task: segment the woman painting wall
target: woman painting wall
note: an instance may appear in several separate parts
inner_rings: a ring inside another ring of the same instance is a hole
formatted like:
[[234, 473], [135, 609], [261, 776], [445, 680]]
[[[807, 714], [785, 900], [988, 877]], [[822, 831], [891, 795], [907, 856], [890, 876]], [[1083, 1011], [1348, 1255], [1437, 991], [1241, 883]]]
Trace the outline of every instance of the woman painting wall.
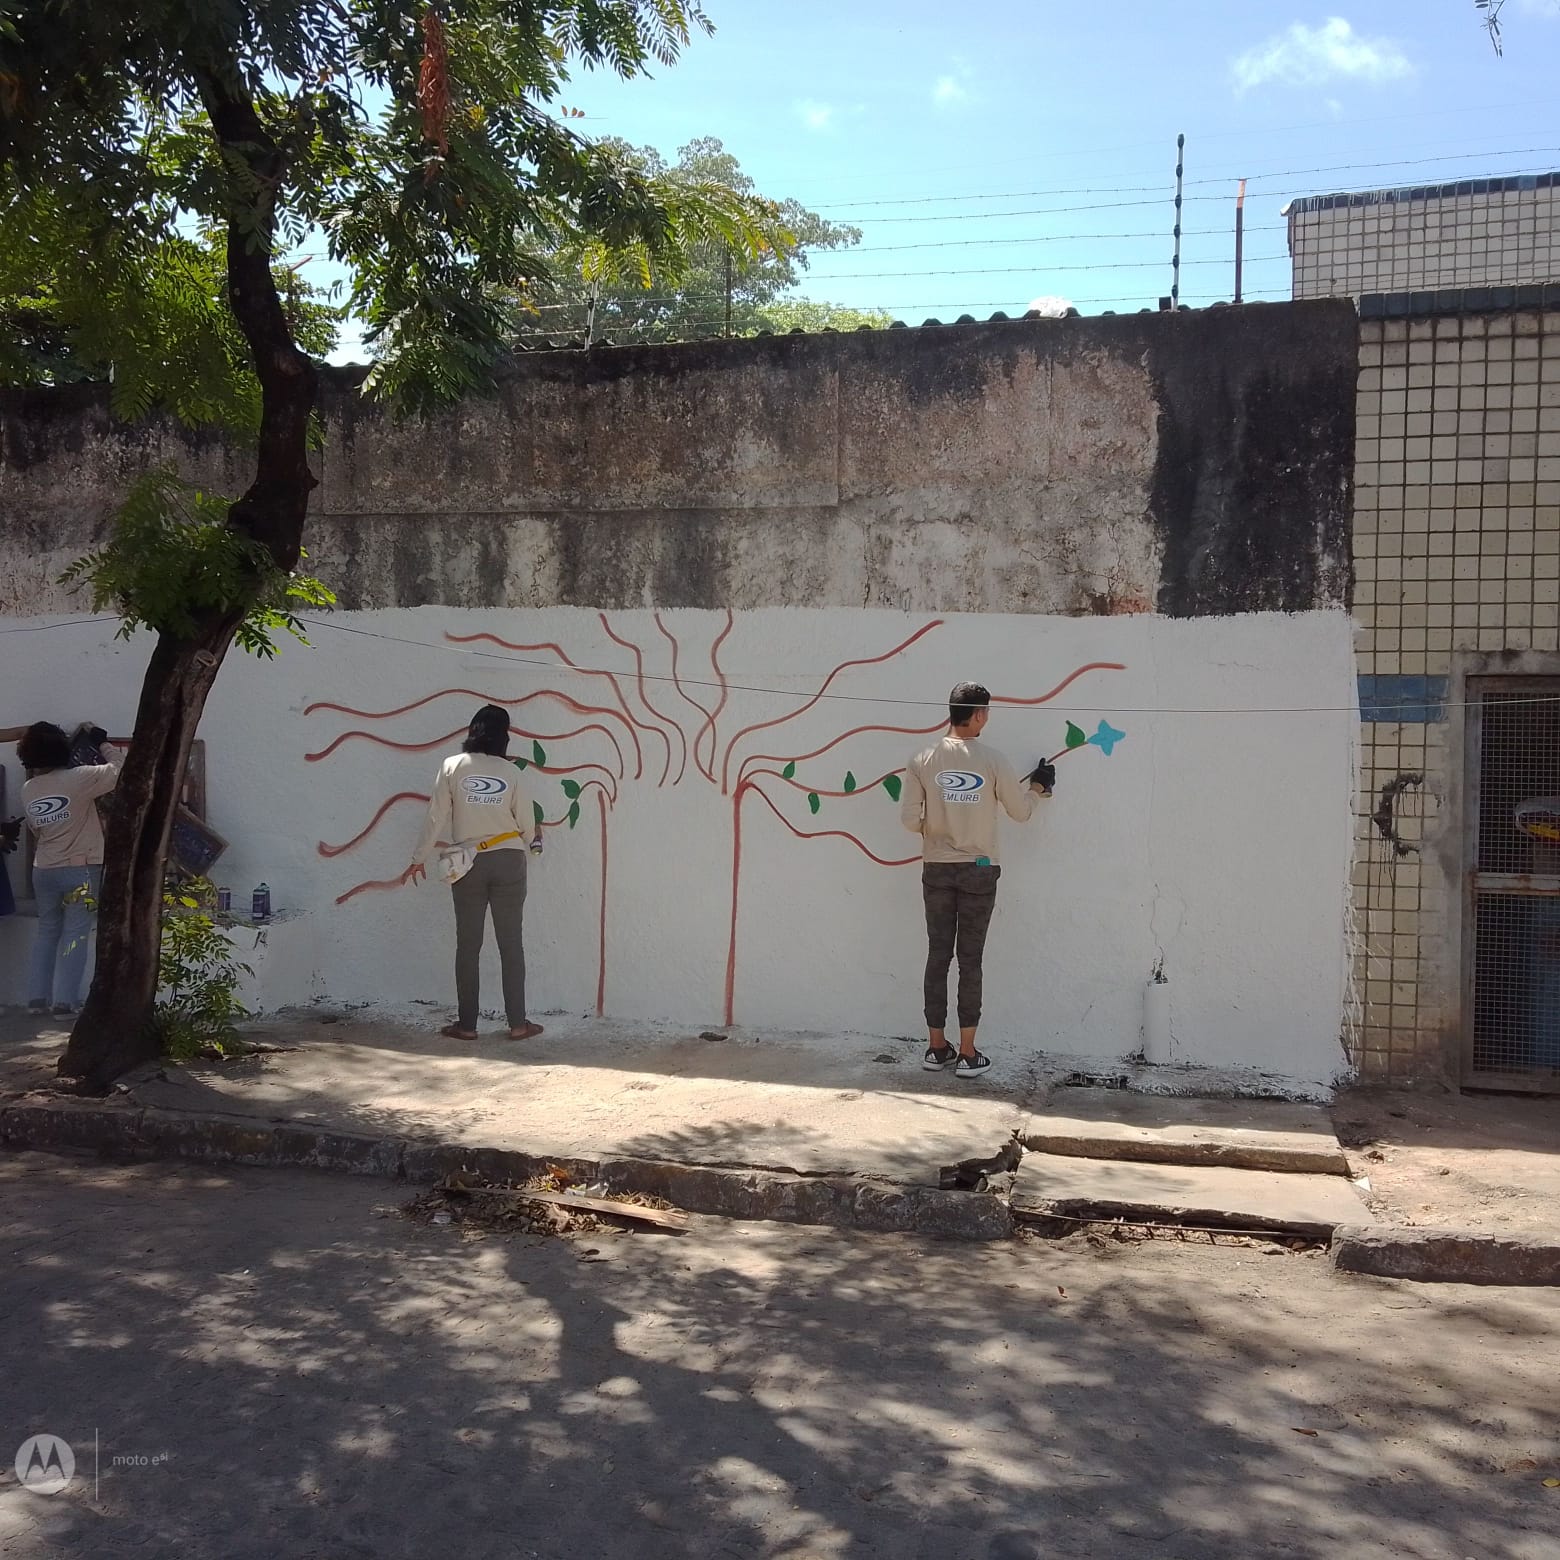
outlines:
[[445, 760], [435, 781], [425, 824], [404, 880], [421, 878], [443, 835], [452, 843], [441, 858], [442, 875], [451, 882], [456, 924], [457, 1021], [440, 1032], [452, 1038], [475, 1040], [479, 1009], [479, 964], [487, 917], [491, 910], [500, 956], [509, 1039], [526, 1040], [542, 1034], [542, 1027], [527, 1019], [522, 916], [527, 892], [527, 836], [535, 853], [541, 850], [541, 831], [517, 767], [507, 756], [510, 717], [502, 707], [487, 704], [474, 715], [460, 753]]

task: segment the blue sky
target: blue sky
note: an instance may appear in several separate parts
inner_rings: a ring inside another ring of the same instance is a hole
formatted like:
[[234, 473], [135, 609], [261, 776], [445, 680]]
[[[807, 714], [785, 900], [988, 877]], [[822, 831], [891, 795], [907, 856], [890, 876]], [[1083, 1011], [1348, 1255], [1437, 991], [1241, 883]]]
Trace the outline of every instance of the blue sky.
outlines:
[[718, 136], [769, 196], [795, 198], [864, 232], [858, 248], [818, 255], [801, 293], [824, 301], [883, 309], [911, 321], [1024, 309], [1039, 298], [1070, 300], [1086, 314], [1151, 306], [1169, 290], [1175, 136], [1187, 134], [1182, 300], [1196, 305], [1231, 297], [1235, 181], [1247, 176], [1245, 296], [1288, 297], [1290, 275], [1281, 207], [1297, 195], [1560, 168], [1560, 0], [1503, 0], [1503, 57], [1497, 57], [1472, 0], [1394, 0], [1308, 5], [1279, 0], [1120, 0], [1114, 5], [1007, 0], [704, 0], [717, 32], [696, 39], [677, 66], [632, 82], [581, 71], [566, 94], [584, 131], [656, 146], [667, 156], [698, 135]]
[[1472, 0], [1372, 0], [1349, 7], [1276, 3], [1046, 3], [1042, 0], [705, 0], [717, 30], [651, 82], [578, 75], [569, 100], [588, 114], [582, 128], [656, 146], [668, 155], [696, 135], [719, 136], [770, 196], [791, 196], [864, 230], [860, 247], [817, 257], [806, 295], [920, 318], [1025, 307], [1040, 295], [1072, 298], [1085, 313], [1151, 304], [1168, 289], [1175, 135], [1187, 134], [1183, 300], [1197, 303], [1231, 296], [1234, 181], [1247, 175], [1247, 296], [1287, 296], [1289, 275], [1280, 207], [1296, 194], [1560, 167], [1560, 0], [1506, 0], [1501, 16], [1505, 55], [1497, 59]]

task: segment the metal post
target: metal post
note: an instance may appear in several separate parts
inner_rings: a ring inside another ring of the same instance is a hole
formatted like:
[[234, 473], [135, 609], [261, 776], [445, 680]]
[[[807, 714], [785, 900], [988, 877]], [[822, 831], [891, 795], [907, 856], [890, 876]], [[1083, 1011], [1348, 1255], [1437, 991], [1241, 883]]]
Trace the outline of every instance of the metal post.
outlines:
[[1174, 251], [1172, 265], [1171, 310], [1178, 308], [1181, 256], [1181, 239], [1182, 233], [1181, 220], [1183, 200], [1184, 145], [1185, 138], [1184, 133], [1177, 136], [1176, 190], [1175, 197]]
[[1242, 302], [1243, 220], [1243, 209], [1246, 184], [1246, 179], [1242, 178], [1239, 182], [1235, 215], [1234, 284], [1234, 303], [1238, 304]]
[[585, 345], [588, 350], [593, 344], [597, 305], [599, 297], [599, 283], [594, 281], [590, 285], [587, 301], [585, 340]]

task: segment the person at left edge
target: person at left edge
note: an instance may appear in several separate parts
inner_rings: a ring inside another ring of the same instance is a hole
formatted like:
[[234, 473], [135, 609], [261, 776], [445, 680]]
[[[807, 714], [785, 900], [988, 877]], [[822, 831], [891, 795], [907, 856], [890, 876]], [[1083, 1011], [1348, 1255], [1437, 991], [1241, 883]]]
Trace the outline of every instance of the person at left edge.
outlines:
[[71, 767], [71, 740], [60, 727], [42, 721], [26, 728], [17, 746], [18, 759], [28, 775], [22, 793], [24, 819], [35, 840], [33, 880], [38, 916], [30, 970], [28, 1006], [36, 1013], [50, 1009], [59, 1016], [74, 1012], [80, 1002], [91, 931], [101, 886], [104, 838], [95, 800], [112, 792], [119, 778], [120, 760], [107, 745], [107, 733], [100, 727], [90, 728], [91, 741], [104, 752], [106, 763]]
[[440, 1031], [453, 1039], [475, 1040], [479, 1009], [480, 954], [490, 910], [499, 951], [509, 1039], [530, 1040], [544, 1031], [527, 1017], [523, 922], [527, 885], [527, 839], [541, 839], [531, 799], [520, 782], [520, 771], [507, 755], [510, 716], [501, 706], [485, 705], [472, 718], [460, 753], [445, 759], [435, 781], [424, 826], [403, 882], [417, 881], [437, 849], [441, 835], [451, 842], [475, 846], [493, 842], [478, 852], [469, 871], [451, 885], [456, 925], [457, 1020]]

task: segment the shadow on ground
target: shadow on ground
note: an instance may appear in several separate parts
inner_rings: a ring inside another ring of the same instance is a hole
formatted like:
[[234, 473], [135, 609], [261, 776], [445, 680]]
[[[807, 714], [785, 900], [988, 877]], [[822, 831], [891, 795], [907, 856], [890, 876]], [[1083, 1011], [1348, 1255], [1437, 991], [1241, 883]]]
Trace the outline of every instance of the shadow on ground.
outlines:
[[[1533, 1560], [1552, 1555], [1558, 1495], [1540, 1482], [1556, 1455], [1552, 1368], [1542, 1362], [1560, 1312], [1552, 1296], [1341, 1281], [1313, 1259], [1224, 1250], [952, 1245], [705, 1221], [687, 1237], [592, 1237], [588, 1243], [480, 1240], [371, 1215], [401, 1194], [385, 1186], [291, 1173], [126, 1167], [29, 1156], [0, 1160], [5, 1265], [0, 1284], [12, 1356], [0, 1432], [63, 1434], [88, 1456], [97, 1432], [107, 1466], [100, 1494], [34, 1495], [0, 1482], [0, 1543], [28, 1556], [205, 1553], [235, 1557], [753, 1557], [757, 1560], [1025, 1560], [1069, 1556], [1132, 1560], [1245, 1560], [1264, 1555]], [[165, 1454], [164, 1463], [113, 1467], [110, 1459]]]

